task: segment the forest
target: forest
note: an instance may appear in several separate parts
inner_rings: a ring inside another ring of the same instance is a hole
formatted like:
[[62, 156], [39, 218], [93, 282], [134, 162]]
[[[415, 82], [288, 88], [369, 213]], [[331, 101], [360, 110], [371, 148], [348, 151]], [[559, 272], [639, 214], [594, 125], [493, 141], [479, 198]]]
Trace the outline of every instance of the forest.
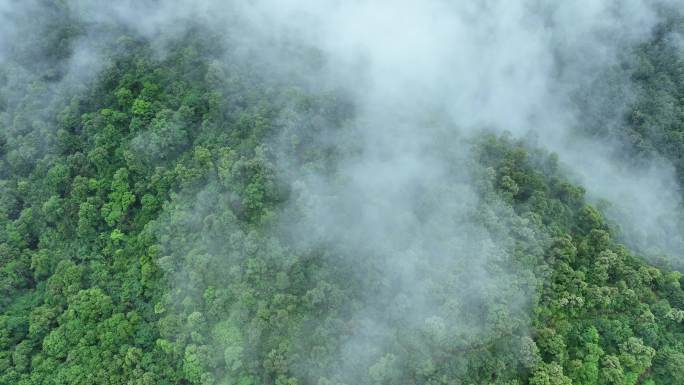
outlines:
[[[205, 385], [684, 385], [684, 190], [684, 7], [681, 1], [584, 1], [565, 6], [549, 1], [494, 1], [469, 7], [439, 2], [322, 2], [260, 0], [244, 6], [240, 2], [147, 0], [110, 5], [84, 0], [0, 0], [0, 385], [150, 385], [154, 384]], [[603, 170], [617, 178], [603, 183]]]

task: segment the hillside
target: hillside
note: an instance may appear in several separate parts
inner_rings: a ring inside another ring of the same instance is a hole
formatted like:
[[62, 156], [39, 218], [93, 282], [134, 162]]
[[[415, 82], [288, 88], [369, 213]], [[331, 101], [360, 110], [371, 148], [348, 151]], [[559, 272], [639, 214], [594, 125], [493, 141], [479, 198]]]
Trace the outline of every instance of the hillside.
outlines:
[[[540, 140], [507, 127], [466, 128], [436, 104], [407, 112], [401, 99], [370, 107], [336, 83], [320, 85], [330, 60], [321, 51], [295, 44], [278, 47], [273, 57], [245, 47], [241, 36], [223, 35], [212, 26], [192, 23], [158, 41], [123, 24], [87, 21], [87, 11], [68, 1], [38, 1], [39, 6], [14, 13], [18, 27], [0, 32], [19, 39], [0, 47], [0, 205], [0, 384], [221, 384], [252, 385], [453, 384], [550, 385], [591, 384], [684, 385], [684, 295], [680, 256], [661, 254], [656, 258], [632, 246], [618, 223], [577, 179], [572, 164]], [[674, 16], [632, 49], [639, 65], [608, 66], [606, 70], [629, 79], [636, 91], [618, 125], [583, 126], [597, 140], [614, 140], [628, 169], [661, 156], [673, 165], [678, 183], [682, 183], [684, 49], [669, 39], [684, 29]], [[84, 45], [100, 59], [77, 56]]]

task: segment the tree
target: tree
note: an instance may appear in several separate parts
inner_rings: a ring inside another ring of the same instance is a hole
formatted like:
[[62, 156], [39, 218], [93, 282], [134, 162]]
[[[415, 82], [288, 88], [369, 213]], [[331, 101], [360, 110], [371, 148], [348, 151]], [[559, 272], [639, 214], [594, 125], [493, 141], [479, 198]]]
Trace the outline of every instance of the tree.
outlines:
[[101, 212], [103, 217], [109, 226], [113, 226], [122, 220], [126, 214], [129, 207], [135, 202], [136, 198], [134, 194], [130, 190], [128, 179], [129, 175], [127, 169], [121, 167], [114, 175], [112, 181], [110, 194], [108, 195], [109, 201], [103, 205]]

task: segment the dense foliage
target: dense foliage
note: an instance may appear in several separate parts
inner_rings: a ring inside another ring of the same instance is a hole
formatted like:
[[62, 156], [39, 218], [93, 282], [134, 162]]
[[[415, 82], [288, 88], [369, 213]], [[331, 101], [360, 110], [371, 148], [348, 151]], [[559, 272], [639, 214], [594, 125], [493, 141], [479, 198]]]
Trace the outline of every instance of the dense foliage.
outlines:
[[[598, 209], [586, 203], [583, 189], [567, 181], [555, 156], [506, 135], [484, 134], [466, 138], [473, 153], [469, 174], [481, 199], [467, 215], [493, 236], [487, 251], [479, 250], [483, 270], [495, 271], [497, 279], [478, 289], [467, 260], [448, 261], [449, 272], [434, 272], [426, 260], [421, 285], [430, 304], [431, 316], [409, 321], [403, 314], [419, 310], [397, 283], [384, 279], [392, 261], [339, 249], [293, 243], [279, 230], [282, 221], [306, 209], [289, 205], [301, 194], [280, 177], [278, 148], [292, 154], [297, 169], [335, 173], [338, 150], [316, 141], [312, 132], [326, 127], [344, 134], [354, 109], [341, 94], [310, 92], [296, 83], [260, 77], [259, 65], [223, 59], [237, 53], [200, 27], [172, 42], [162, 56], [144, 40], [119, 30], [120, 38], [102, 48], [110, 60], [96, 79], [72, 79], [64, 74], [63, 62], [79, 27], [68, 23], [38, 35], [43, 42], [0, 69], [0, 384], [509, 384], [550, 385], [573, 384], [684, 384], [684, 293], [681, 274], [664, 266], [653, 267], [621, 245]], [[681, 167], [682, 116], [662, 115], [662, 107], [682, 104], [681, 58], [664, 58], [661, 38], [644, 48], [643, 95], [632, 114], [630, 129]], [[439, 195], [459, 191], [461, 174], [446, 177], [443, 191], [425, 192], [425, 203], [412, 214], [420, 216]], [[372, 319], [383, 329], [362, 335], [365, 319]], [[435, 150], [456, 168], [462, 163], [446, 149]], [[446, 228], [438, 236], [450, 236], [458, 230]], [[32, 60], [35, 56], [47, 57], [43, 64]]]

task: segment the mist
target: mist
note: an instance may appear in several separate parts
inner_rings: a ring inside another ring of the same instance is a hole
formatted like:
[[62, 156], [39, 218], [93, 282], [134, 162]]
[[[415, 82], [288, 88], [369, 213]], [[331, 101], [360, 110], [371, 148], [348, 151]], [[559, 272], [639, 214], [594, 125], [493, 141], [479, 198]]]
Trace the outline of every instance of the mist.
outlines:
[[[75, 96], [112, 63], [101, 48], [114, 43], [110, 29], [123, 30], [150, 43], [160, 59], [168, 54], [168, 46], [198, 25], [224, 40], [227, 50], [214, 62], [218, 73], [224, 75], [236, 66], [254, 70], [272, 89], [284, 85], [302, 94], [330, 97], [346, 105], [348, 114], [335, 122], [321, 117], [321, 110], [303, 108], [297, 98], [283, 94], [275, 132], [259, 149], [257, 166], [227, 154], [228, 167], [261, 167], [273, 169], [273, 189], [285, 191], [281, 209], [255, 226], [242, 226], [230, 212], [236, 198], [219, 191], [234, 180], [211, 180], [201, 187], [179, 188], [149, 231], [157, 236], [164, 254], [157, 262], [170, 276], [169, 308], [186, 310], [185, 298], [202, 298], [206, 282], [236, 281], [244, 275], [234, 267], [256, 255], [274, 255], [271, 270], [288, 271], [312, 260], [346, 276], [307, 276], [308, 296], [334, 296], [334, 283], [354, 294], [345, 311], [337, 346], [312, 358], [306, 350], [313, 344], [305, 332], [315, 335], [336, 318], [332, 305], [302, 317], [301, 326], [288, 328], [296, 345], [282, 354], [297, 362], [298, 375], [312, 383], [322, 378], [337, 383], [393, 382], [405, 361], [421, 361], [429, 368], [445, 352], [470, 352], [491, 344], [501, 344], [519, 357], [520, 365], [532, 366], [521, 353], [527, 346], [533, 297], [546, 278], [515, 260], [523, 247], [515, 240], [525, 238], [530, 258], [542, 259], [552, 240], [498, 196], [483, 194], [493, 183], [486, 169], [476, 163], [473, 145], [482, 134], [507, 135], [557, 155], [566, 178], [586, 188], [588, 200], [600, 206], [627, 245], [651, 258], [663, 254], [677, 265], [684, 261], [684, 241], [681, 230], [682, 196], [673, 165], [656, 155], [637, 162], [626, 162], [621, 142], [593, 134], [587, 118], [600, 115], [600, 124], [620, 128], [637, 93], [628, 72], [611, 79], [611, 93], [604, 90], [603, 75], [634, 60], [623, 52], [650, 39], [670, 8], [680, 5], [677, 1], [589, 0], [562, 3], [541, 0], [458, 2], [435, 0], [412, 1], [258, 0], [247, 3], [212, 1], [126, 1], [108, 5], [86, 0], [69, 2], [73, 17], [81, 26], [70, 56], [54, 61], [60, 66], [45, 69], [21, 59], [13, 43], [23, 32], [22, 19], [44, 9], [39, 2], [15, 3], [0, 0], [0, 62], [25, 73], [29, 83], [56, 70], [50, 92], [30, 98], [32, 103], [50, 104], [50, 94]], [[227, 352], [248, 356], [250, 343], [261, 339], [244, 331], [242, 338], [216, 342]], [[5, 137], [22, 137], [7, 128], [26, 100], [8, 100], [14, 111], [4, 118]], [[150, 135], [142, 132], [133, 140], [140, 155], [149, 150]], [[244, 319], [247, 310], [235, 304], [225, 324]], [[1, 83], [10, 95], [25, 95], [24, 86]], [[36, 149], [26, 157], [37, 160], [46, 149]], [[457, 376], [469, 370], [466, 362], [456, 365]], [[45, 119], [65, 105], [47, 108]], [[204, 277], [194, 272], [200, 264], [207, 272]], [[681, 36], [673, 36], [673, 46], [681, 47]], [[307, 138], [304, 146], [291, 138]], [[192, 343], [204, 342], [201, 337], [192, 336]], [[520, 226], [529, 233], [514, 234]]]
[[[618, 223], [630, 245], [651, 255], [666, 252], [678, 261], [683, 252], [678, 222], [681, 215], [681, 195], [675, 181], [674, 170], [666, 160], [655, 158], [647, 162], [626, 164], [619, 154], [623, 149], [609, 139], [597, 141], [587, 129], [586, 111], [576, 101], [587, 104], [606, 102], [599, 97], [605, 84], [600, 78], [609, 70], [630, 61], [623, 53], [631, 47], [649, 39], [663, 12], [672, 4], [632, 1], [620, 3], [591, 1], [560, 5], [546, 2], [491, 2], [455, 5], [434, 1], [391, 3], [302, 4], [298, 1], [263, 5], [257, 10], [270, 16], [269, 28], [281, 28], [281, 32], [270, 32], [277, 36], [293, 31], [306, 43], [320, 48], [328, 58], [329, 76], [352, 95], [363, 119], [380, 119], [364, 132], [368, 151], [396, 151], [398, 165], [403, 158], [424, 160], [424, 155], [414, 156], [421, 146], [436, 135], [420, 124], [396, 124], [392, 119], [399, 121], [436, 117], [462, 133], [471, 134], [482, 130], [507, 131], [518, 137], [535, 136], [535, 144], [556, 153], [569, 172], [570, 178], [585, 186], [591, 200], [612, 202], [607, 214]], [[621, 126], [635, 93], [630, 78], [613, 79], [621, 94], [610, 94], [610, 106], [601, 110], [601, 125]], [[416, 168], [418, 174], [433, 167]], [[297, 24], [289, 24], [296, 14]]]

